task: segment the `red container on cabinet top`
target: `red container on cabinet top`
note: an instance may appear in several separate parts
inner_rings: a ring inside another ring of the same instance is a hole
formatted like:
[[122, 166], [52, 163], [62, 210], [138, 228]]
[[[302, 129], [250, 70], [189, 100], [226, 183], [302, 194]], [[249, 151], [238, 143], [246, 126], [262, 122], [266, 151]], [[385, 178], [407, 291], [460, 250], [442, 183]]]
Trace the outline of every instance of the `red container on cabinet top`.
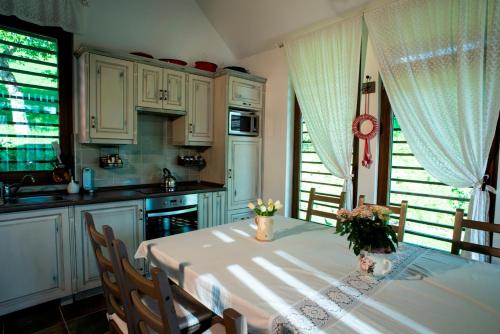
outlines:
[[195, 68], [211, 72], [215, 72], [217, 69], [218, 65], [215, 64], [210, 62], [202, 61], [199, 61], [195, 62]]

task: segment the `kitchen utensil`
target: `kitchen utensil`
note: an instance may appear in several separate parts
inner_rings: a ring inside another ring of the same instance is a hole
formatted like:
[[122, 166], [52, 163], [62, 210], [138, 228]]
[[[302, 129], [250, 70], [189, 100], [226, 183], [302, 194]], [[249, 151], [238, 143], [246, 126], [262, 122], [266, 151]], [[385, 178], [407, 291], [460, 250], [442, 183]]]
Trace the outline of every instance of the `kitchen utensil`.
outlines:
[[163, 185], [165, 188], [170, 189], [175, 188], [176, 184], [176, 178], [173, 176], [168, 168], [164, 168], [163, 171]]

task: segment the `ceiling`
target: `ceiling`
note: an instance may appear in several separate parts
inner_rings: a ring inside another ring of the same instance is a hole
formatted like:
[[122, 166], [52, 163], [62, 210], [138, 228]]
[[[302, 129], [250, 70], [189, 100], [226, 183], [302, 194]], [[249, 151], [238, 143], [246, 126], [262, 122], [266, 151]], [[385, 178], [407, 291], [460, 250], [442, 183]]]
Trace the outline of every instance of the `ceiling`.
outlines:
[[281, 42], [286, 35], [326, 19], [333, 19], [366, 4], [372, 0], [196, 0], [201, 9], [236, 57], [243, 58], [276, 47], [277, 43]]

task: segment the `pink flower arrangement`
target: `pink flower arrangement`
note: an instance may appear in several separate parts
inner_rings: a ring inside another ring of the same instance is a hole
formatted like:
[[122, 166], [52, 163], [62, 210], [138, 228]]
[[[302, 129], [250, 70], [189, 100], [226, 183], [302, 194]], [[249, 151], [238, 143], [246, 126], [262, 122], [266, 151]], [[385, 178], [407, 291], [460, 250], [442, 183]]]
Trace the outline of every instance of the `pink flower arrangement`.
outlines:
[[[344, 209], [340, 209], [337, 213], [339, 218], [335, 232], [341, 235], [346, 235], [349, 242], [349, 247], [352, 247], [355, 254], [359, 255], [362, 250], [370, 251], [381, 250], [388, 252], [395, 251], [398, 243], [396, 234], [388, 223], [392, 212], [386, 207], [374, 205], [362, 205], [351, 211]], [[364, 267], [370, 264], [363, 264]]]

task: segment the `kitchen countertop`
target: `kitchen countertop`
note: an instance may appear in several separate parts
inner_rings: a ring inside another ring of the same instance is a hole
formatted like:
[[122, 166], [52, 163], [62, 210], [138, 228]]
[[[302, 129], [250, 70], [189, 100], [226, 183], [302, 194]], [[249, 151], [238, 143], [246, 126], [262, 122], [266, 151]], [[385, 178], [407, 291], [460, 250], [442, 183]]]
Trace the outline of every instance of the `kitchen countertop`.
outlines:
[[119, 187], [99, 188], [93, 193], [86, 192], [77, 194], [67, 194], [66, 191], [61, 191], [18, 193], [15, 198], [34, 196], [43, 196], [45, 195], [62, 197], [63, 199], [51, 200], [44, 203], [28, 204], [7, 203], [0, 206], [0, 214], [4, 213], [25, 211], [70, 206], [133, 200], [142, 199], [153, 197], [170, 196], [219, 191], [227, 190], [223, 185], [206, 182], [196, 183], [198, 182], [179, 182], [175, 190], [171, 191], [163, 191], [158, 184], [138, 185]]

